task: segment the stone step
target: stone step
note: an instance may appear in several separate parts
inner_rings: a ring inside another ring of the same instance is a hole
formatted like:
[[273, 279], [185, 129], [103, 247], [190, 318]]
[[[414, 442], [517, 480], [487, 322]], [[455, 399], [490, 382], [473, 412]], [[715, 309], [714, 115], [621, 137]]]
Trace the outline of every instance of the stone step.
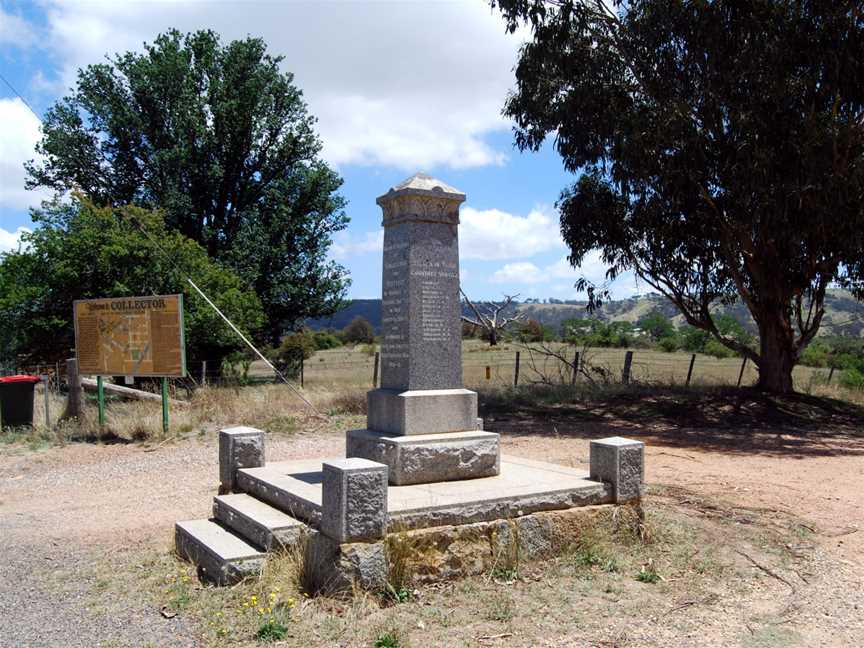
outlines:
[[246, 577], [258, 574], [264, 562], [265, 554], [242, 538], [221, 526], [213, 520], [200, 519], [175, 523], [175, 548], [178, 555], [196, 565], [201, 575], [220, 585], [234, 584]]
[[320, 468], [315, 472], [287, 474], [277, 468], [265, 467], [241, 469], [236, 472], [236, 485], [238, 489], [261, 500], [316, 529], [319, 528], [321, 517], [321, 475]]
[[291, 546], [297, 543], [303, 533], [310, 529], [307, 525], [293, 517], [256, 498], [243, 493], [216, 496], [214, 500], [213, 514], [215, 519], [264, 550], [271, 551]]

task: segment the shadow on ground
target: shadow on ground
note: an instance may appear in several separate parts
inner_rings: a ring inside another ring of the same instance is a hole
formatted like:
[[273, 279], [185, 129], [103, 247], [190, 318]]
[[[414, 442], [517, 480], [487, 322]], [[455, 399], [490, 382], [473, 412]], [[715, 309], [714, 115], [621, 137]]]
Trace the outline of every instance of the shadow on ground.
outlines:
[[750, 389], [690, 389], [663, 387], [618, 388], [608, 392], [562, 394], [562, 389], [539, 386], [500, 393], [480, 394], [481, 414], [487, 421], [486, 429], [503, 435], [569, 437], [590, 439], [618, 435], [640, 438], [673, 447], [687, 447], [730, 452], [809, 456], [864, 455], [864, 408], [847, 402], [799, 394], [784, 396], [769, 395]]

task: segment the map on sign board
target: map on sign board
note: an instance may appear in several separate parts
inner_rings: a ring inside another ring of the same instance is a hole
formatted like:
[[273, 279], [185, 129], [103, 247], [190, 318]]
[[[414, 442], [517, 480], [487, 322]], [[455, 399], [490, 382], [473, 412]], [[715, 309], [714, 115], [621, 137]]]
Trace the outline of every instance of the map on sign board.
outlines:
[[183, 295], [178, 295], [78, 300], [73, 304], [77, 360], [80, 373], [84, 375], [115, 375], [153, 377], [185, 377], [185, 349], [183, 315]]

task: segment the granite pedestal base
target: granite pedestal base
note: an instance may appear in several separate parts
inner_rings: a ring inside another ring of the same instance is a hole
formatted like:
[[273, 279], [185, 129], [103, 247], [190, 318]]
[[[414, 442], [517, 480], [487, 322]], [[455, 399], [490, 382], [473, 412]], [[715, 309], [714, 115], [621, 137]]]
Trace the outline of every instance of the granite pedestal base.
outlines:
[[403, 436], [387, 434], [376, 430], [352, 430], [347, 433], [346, 452], [347, 457], [358, 457], [387, 465], [389, 469], [389, 484], [394, 485], [421, 484], [497, 476], [500, 471], [499, 434], [479, 430], [448, 433]]
[[391, 389], [375, 389], [367, 393], [367, 424], [370, 429], [394, 435], [421, 435], [441, 433], [470, 431], [476, 429], [477, 405], [477, 393], [466, 389], [448, 389], [403, 391]]

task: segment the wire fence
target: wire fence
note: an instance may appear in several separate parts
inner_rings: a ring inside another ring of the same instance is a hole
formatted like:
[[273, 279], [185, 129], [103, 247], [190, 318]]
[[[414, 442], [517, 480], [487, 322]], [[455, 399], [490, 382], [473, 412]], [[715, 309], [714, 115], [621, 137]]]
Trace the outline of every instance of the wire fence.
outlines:
[[[559, 344], [551, 346], [505, 345], [498, 347], [466, 347], [463, 352], [463, 380], [467, 387], [499, 386], [537, 383], [572, 382], [574, 361], [579, 364], [575, 380], [588, 379], [592, 374], [611, 382], [621, 382], [734, 386], [752, 386], [758, 379], [758, 369], [752, 362], [737, 358], [716, 358], [708, 355], [638, 349], [581, 348], [570, 345]], [[308, 359], [298, 357], [293, 364], [279, 367], [291, 380], [305, 387], [353, 386], [371, 387], [380, 383], [380, 351], [375, 348], [344, 347], [318, 352]], [[230, 387], [278, 382], [275, 373], [261, 361], [231, 364], [212, 359], [188, 363], [186, 379], [172, 379], [172, 391], [193, 390], [200, 387]], [[4, 373], [24, 373], [44, 377], [50, 390], [65, 391], [66, 363], [43, 363], [5, 367]], [[792, 374], [797, 387], [816, 381], [830, 383], [834, 378], [833, 370], [798, 365]], [[157, 382], [146, 379], [136, 379], [127, 383], [141, 389], [158, 391]], [[628, 355], [630, 359], [629, 373], [624, 371]]]
[[[559, 344], [546, 348], [529, 345], [503, 345], [499, 347], [474, 347], [466, 345], [463, 351], [463, 380], [466, 386], [474, 388], [538, 383], [573, 382], [573, 365], [578, 353], [578, 370], [574, 381], [597, 379], [612, 382], [683, 385], [752, 386], [758, 379], [758, 369], [752, 362], [737, 358], [720, 358], [692, 353], [598, 348], [583, 348]], [[380, 361], [380, 352], [367, 348], [361, 349], [342, 348], [319, 352], [305, 361], [302, 372], [304, 387], [353, 386], [371, 388], [381, 381], [376, 367]], [[829, 382], [834, 378], [832, 370], [798, 366], [792, 374], [797, 388], [803, 388], [814, 381]], [[263, 366], [253, 366], [250, 373], [259, 376], [267, 374]], [[629, 372], [624, 373], [629, 355]]]
[[[471, 389], [496, 388], [535, 384], [576, 384], [588, 382], [677, 385], [752, 386], [758, 379], [758, 369], [752, 362], [738, 358], [717, 358], [700, 354], [637, 349], [580, 348], [565, 344], [519, 345], [507, 344], [491, 347], [466, 343], [463, 348], [463, 383]], [[380, 352], [376, 346], [340, 348], [317, 352], [310, 358], [298, 357], [293, 365], [279, 367], [297, 384], [312, 390], [366, 390], [380, 385]], [[215, 360], [189, 362], [187, 378], [170, 380], [170, 398], [186, 398], [202, 387], [238, 387], [280, 382], [272, 370], [263, 362], [221, 363]], [[65, 362], [4, 367], [4, 373], [25, 373], [44, 377], [36, 389], [35, 417], [50, 426], [61, 417], [68, 388]], [[806, 391], [815, 384], [832, 384], [834, 370], [799, 366], [792, 372], [796, 389]], [[159, 393], [158, 380], [136, 379], [129, 385], [141, 390]], [[93, 400], [91, 392], [86, 398]]]

